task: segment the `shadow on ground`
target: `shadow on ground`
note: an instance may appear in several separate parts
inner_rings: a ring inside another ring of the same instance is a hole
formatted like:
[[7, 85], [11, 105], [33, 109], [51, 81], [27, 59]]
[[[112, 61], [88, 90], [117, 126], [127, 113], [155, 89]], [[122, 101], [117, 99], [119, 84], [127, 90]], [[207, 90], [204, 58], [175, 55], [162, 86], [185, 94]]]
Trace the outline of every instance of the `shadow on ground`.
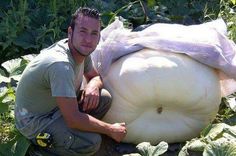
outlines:
[[[138, 153], [138, 151], [135, 144], [122, 143], [118, 143], [113, 140], [110, 138], [106, 136], [102, 136], [103, 140], [100, 150], [93, 156], [119, 156], [128, 155], [132, 153]], [[169, 144], [168, 151], [161, 156], [178, 156], [179, 152], [185, 144], [186, 143], [172, 143], [174, 144]], [[198, 152], [190, 152], [189, 155], [192, 156], [202, 156], [202, 153]]]

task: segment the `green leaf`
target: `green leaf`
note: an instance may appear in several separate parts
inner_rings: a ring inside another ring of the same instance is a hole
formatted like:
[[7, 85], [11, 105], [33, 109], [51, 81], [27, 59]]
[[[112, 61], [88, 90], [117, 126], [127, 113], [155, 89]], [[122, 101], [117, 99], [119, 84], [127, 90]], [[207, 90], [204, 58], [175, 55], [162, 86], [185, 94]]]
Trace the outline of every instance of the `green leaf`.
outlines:
[[3, 103], [10, 104], [10, 103], [15, 102], [15, 92], [13, 88], [11, 87], [7, 89], [7, 93], [5, 95], [3, 100], [2, 101]]
[[200, 137], [202, 137], [206, 136], [212, 128], [212, 124], [210, 124], [205, 128], [204, 127], [204, 131], [203, 129], [200, 135], [202, 136]]
[[148, 7], [154, 7], [156, 5], [156, 1], [154, 0], [148, 0], [147, 3]]
[[229, 105], [230, 108], [235, 112], [236, 112], [236, 104], [235, 97], [233, 98], [229, 98], [227, 101]]
[[8, 112], [9, 108], [9, 105], [3, 102], [3, 101], [6, 97], [7, 96], [8, 88], [6, 87], [1, 87], [0, 90], [0, 113], [3, 113]]
[[155, 147], [153, 152], [152, 155], [154, 156], [158, 156], [164, 154], [168, 149], [168, 144], [165, 142], [163, 141], [161, 142]]
[[236, 142], [222, 144], [218, 143], [214, 142], [216, 143], [210, 144], [208, 144], [205, 149], [203, 153], [203, 156], [235, 156], [236, 154]]
[[0, 102], [0, 113], [4, 113], [8, 112], [9, 108], [9, 105], [5, 103]]
[[[218, 124], [214, 124], [212, 125], [210, 130], [206, 130], [209, 132], [205, 135], [207, 136], [203, 136], [199, 139], [193, 139], [189, 142], [186, 143], [186, 144], [181, 150], [179, 154], [179, 156], [187, 156], [188, 154], [188, 150], [193, 151], [204, 151], [204, 156], [226, 156], [224, 155], [230, 156], [235, 154], [236, 142], [236, 126], [230, 126], [224, 123], [220, 123]], [[233, 144], [235, 145], [231, 147], [231, 144]], [[220, 147], [222, 146], [223, 148]]]
[[206, 143], [202, 141], [204, 141], [204, 140], [196, 138], [192, 139], [191, 141], [187, 141], [186, 145], [181, 149], [178, 155], [179, 156], [189, 156], [189, 152], [188, 154], [189, 151], [194, 152], [202, 152], [204, 149], [206, 145]]
[[22, 136], [18, 137], [12, 149], [14, 149], [14, 153], [13, 156], [25, 156], [28, 149], [30, 145], [29, 139], [28, 141], [24, 136], [20, 135]]
[[191, 141], [188, 146], [189, 149], [195, 151], [203, 151], [206, 145], [206, 143], [205, 143], [201, 140], [200, 139], [196, 139], [196, 140]]
[[106, 12], [102, 14], [101, 13], [102, 25], [104, 27], [106, 27], [109, 23], [109, 22], [114, 20], [115, 18], [114, 19], [115, 15], [113, 12]]
[[[5, 68], [9, 75], [9, 77], [1, 76], [0, 74], [0, 77], [2, 81], [3, 82], [10, 83], [11, 81], [11, 79], [13, 79], [17, 81], [19, 81], [20, 77], [27, 65], [31, 60], [33, 60], [36, 55], [37, 54], [32, 54], [28, 55], [22, 56], [22, 58], [13, 59], [5, 62], [1, 65]], [[0, 71], [1, 73], [1, 69]]]
[[141, 154], [143, 156], [148, 156], [149, 154], [149, 147], [152, 145], [148, 142], [143, 142], [141, 143], [136, 146], [138, 150]]
[[219, 123], [221, 124], [217, 124], [213, 125], [212, 129], [211, 129], [206, 137], [208, 139], [213, 140], [211, 141], [216, 140], [217, 140], [217, 139], [222, 137], [224, 130], [224, 129], [226, 125], [227, 124], [225, 124]]
[[7, 77], [0, 75], [0, 84], [2, 82], [9, 83], [10, 81], [11, 80]]
[[236, 0], [231, 0], [231, 2], [235, 5], [236, 4]]
[[25, 156], [28, 148], [29, 148], [30, 144], [30, 143], [24, 136], [17, 134], [19, 136], [17, 136], [12, 140], [6, 143], [0, 145], [0, 155], [13, 156]]
[[228, 124], [231, 125], [235, 125], [236, 121], [236, 113], [233, 114], [233, 115], [228, 118], [223, 120], [223, 122]]
[[25, 49], [33, 48], [37, 48], [37, 46], [35, 42], [34, 43], [35, 39], [35, 38], [30, 32], [26, 31], [25, 32], [19, 35], [13, 42], [14, 44], [21, 47]]
[[27, 61], [27, 63], [34, 59], [37, 55], [38, 54], [28, 54], [30, 55], [25, 55], [21, 57]]
[[18, 58], [16, 59], [14, 59], [4, 62], [2, 65], [8, 72], [10, 76], [18, 75], [22, 74], [24, 70], [28, 63], [28, 61], [24, 59]]
[[0, 76], [4, 76], [5, 78], [6, 75], [4, 71], [5, 70], [0, 69]]
[[158, 156], [164, 153], [168, 150], [168, 144], [165, 142], [160, 142], [157, 146], [153, 146], [148, 142], [144, 142], [142, 143], [141, 143], [136, 146], [138, 150], [141, 154], [143, 156]]
[[184, 148], [183, 146], [178, 155], [179, 156], [188, 156], [189, 155], [188, 152], [188, 148], [190, 143], [188, 140], [185, 145], [184, 144]]
[[12, 156], [13, 156], [13, 154], [11, 150], [11, 148], [14, 144], [14, 140], [8, 142], [7, 143], [1, 144], [0, 145], [0, 155], [7, 156], [7, 155]]

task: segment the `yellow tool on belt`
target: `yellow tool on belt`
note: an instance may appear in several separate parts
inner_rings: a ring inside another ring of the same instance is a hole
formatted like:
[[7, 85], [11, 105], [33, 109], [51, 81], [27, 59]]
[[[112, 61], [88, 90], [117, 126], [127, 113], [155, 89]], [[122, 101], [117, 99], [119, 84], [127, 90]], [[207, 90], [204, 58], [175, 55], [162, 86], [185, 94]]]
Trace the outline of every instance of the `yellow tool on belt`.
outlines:
[[36, 137], [36, 141], [39, 146], [44, 147], [49, 147], [49, 149], [52, 145], [53, 140], [52, 139], [51, 135], [48, 133], [39, 133]]

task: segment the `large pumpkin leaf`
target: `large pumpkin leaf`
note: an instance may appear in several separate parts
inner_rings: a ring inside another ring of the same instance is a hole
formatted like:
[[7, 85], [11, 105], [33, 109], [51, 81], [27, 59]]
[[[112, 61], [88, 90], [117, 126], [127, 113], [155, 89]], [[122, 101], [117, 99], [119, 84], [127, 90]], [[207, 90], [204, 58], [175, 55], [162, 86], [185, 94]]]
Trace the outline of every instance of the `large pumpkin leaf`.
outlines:
[[17, 138], [17, 140], [14, 145], [12, 149], [13, 153], [14, 151], [14, 156], [25, 156], [28, 149], [30, 145], [30, 143], [25, 137], [21, 135], [21, 136]]
[[2, 71], [0, 77], [2, 81], [0, 83], [2, 82], [14, 84], [14, 83], [18, 82], [21, 76], [21, 75], [29, 62], [35, 58], [36, 54], [29, 54], [31, 55], [27, 55], [23, 56], [20, 58], [10, 60], [3, 63], [2, 66], [8, 73], [8, 75], [4, 74], [6, 72]]
[[165, 142], [160, 142], [157, 146], [153, 146], [148, 142], [145, 142], [141, 143], [137, 145], [137, 149], [138, 149], [142, 156], [157, 156], [161, 155], [167, 151], [168, 149], [168, 144]]
[[[0, 69], [0, 83], [4, 82], [5, 83], [9, 83], [14, 84], [19, 81], [20, 78], [22, 73], [26, 67], [29, 62], [35, 58], [36, 54], [29, 54], [31, 55], [27, 55], [20, 57], [22, 58], [13, 59], [5, 62], [1, 65], [4, 70]], [[0, 87], [2, 86], [1, 84]]]
[[26, 62], [29, 62], [33, 60], [37, 55], [38, 54], [28, 54], [30, 55], [25, 55], [21, 57], [26, 60], [28, 61]]
[[15, 92], [14, 88], [10, 87], [8, 87], [7, 90], [6, 94], [4, 95], [4, 99], [1, 101], [4, 103], [11, 104], [9, 103], [15, 102]]
[[211, 128], [206, 135], [201, 138], [197, 139], [196, 138], [186, 143], [186, 144], [182, 149], [179, 154], [179, 156], [185, 156], [189, 155], [188, 151], [202, 151], [204, 156], [220, 156], [224, 155], [231, 156], [235, 155], [236, 149], [236, 126], [230, 126], [224, 123], [220, 123], [218, 124], [213, 124]]
[[228, 101], [229, 106], [235, 113], [236, 111], [236, 101], [234, 96], [233, 98], [229, 98]]
[[7, 71], [9, 74], [9, 76], [19, 75], [22, 74], [22, 73], [26, 66], [28, 62], [27, 60], [19, 58], [15, 59], [14, 59], [4, 62], [2, 65]]
[[194, 138], [193, 141], [189, 144], [188, 148], [191, 150], [192, 149], [193, 150], [194, 148], [194, 151], [203, 151], [206, 145], [206, 143], [198, 139], [195, 140]]
[[35, 41], [35, 36], [33, 36], [31, 32], [27, 31], [24, 31], [23, 33], [18, 36], [17, 37], [13, 42], [15, 45], [22, 47], [26, 50], [27, 49], [32, 48], [36, 48], [34, 49], [38, 48], [34, 41]]
[[25, 156], [28, 148], [29, 148], [30, 144], [30, 142], [23, 136], [19, 134], [17, 134], [17, 136], [12, 140], [6, 143], [0, 145], [0, 155], [9, 156]]
[[[0, 83], [4, 82], [5, 83], [9, 83], [10, 82], [10, 78], [0, 75]], [[1, 84], [0, 86], [1, 88]]]
[[222, 143], [215, 142], [212, 144], [208, 144], [205, 149], [203, 153], [203, 156], [235, 156], [236, 154], [236, 144], [235, 142], [231, 143], [230, 142], [221, 144]]

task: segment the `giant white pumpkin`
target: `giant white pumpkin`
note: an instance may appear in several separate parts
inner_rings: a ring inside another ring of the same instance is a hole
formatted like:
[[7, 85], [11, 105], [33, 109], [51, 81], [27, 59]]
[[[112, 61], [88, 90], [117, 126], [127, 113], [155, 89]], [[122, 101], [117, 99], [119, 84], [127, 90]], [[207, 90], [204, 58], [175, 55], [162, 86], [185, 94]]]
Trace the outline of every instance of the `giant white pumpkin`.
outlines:
[[221, 100], [219, 79], [215, 70], [192, 59], [186, 55], [148, 49], [144, 49], [134, 53], [130, 54], [121, 58], [112, 64], [108, 73], [104, 78], [105, 87], [110, 91], [113, 97], [112, 106], [104, 118], [105, 121], [113, 123], [116, 122], [125, 122], [127, 126], [128, 132], [123, 142], [139, 143], [146, 141], [156, 144], [161, 141], [165, 141], [169, 143], [176, 142], [185, 141], [194, 137], [198, 136], [200, 131], [215, 117]]

